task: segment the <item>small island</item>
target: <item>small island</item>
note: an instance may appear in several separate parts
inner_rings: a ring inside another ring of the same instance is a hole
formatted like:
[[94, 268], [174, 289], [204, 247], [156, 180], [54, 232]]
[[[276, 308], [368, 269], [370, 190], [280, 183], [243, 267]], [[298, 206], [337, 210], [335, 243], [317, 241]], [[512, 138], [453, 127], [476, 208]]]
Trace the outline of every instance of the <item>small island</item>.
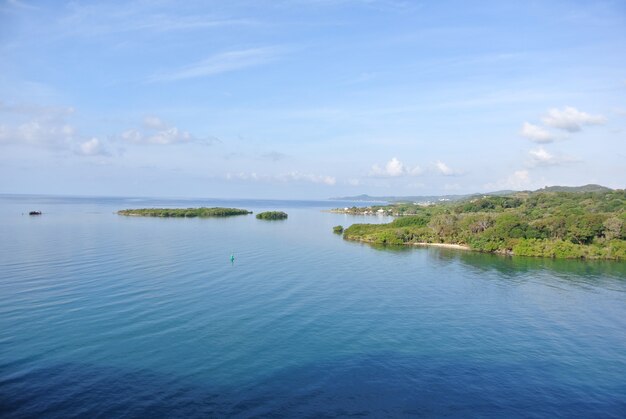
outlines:
[[204, 207], [198, 208], [154, 208], [132, 209], [127, 209], [118, 211], [117, 214], [127, 216], [163, 217], [187, 218], [198, 217], [224, 217], [242, 215], [252, 214], [252, 212], [244, 209], [215, 207], [210, 208]]
[[283, 220], [288, 218], [288, 214], [284, 212], [280, 211], [267, 211], [257, 214], [256, 217], [257, 219], [270, 220]]
[[521, 192], [503, 196], [489, 196], [475, 197], [463, 201], [441, 203], [429, 205], [407, 204], [395, 204], [381, 207], [345, 208], [344, 213], [359, 215], [381, 214], [386, 215], [404, 215], [387, 224], [354, 224], [343, 231], [343, 239], [386, 245], [428, 245], [520, 256], [535, 256], [539, 257], [626, 260], [626, 190], [605, 190], [594, 192], [555, 191], [543, 189], [533, 192]]
[[333, 227], [333, 232], [337, 234], [342, 234], [344, 230], [344, 229], [342, 225], [338, 225]]

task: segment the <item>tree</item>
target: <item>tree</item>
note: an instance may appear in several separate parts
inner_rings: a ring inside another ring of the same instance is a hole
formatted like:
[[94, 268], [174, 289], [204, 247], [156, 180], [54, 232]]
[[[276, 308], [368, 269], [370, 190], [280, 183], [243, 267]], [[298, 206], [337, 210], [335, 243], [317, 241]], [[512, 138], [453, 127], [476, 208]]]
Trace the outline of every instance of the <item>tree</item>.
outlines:
[[604, 237], [609, 240], [615, 239], [617, 238], [621, 238], [624, 225], [623, 221], [618, 218], [614, 216], [605, 220], [603, 224], [604, 230]]

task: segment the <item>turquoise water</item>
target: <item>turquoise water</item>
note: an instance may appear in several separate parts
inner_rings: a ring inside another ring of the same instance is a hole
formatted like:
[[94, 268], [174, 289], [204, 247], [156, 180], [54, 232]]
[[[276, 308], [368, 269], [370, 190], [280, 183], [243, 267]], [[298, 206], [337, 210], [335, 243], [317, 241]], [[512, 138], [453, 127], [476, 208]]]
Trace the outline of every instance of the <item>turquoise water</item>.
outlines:
[[[119, 199], [0, 196], [0, 415], [13, 417], [296, 416], [308, 417], [369, 416], [624, 417], [626, 408], [626, 263], [566, 261], [503, 257], [434, 248], [391, 249], [351, 243], [332, 233], [332, 225], [387, 221], [383, 218], [366, 218], [327, 213], [321, 210], [348, 204], [331, 202]], [[255, 211], [283, 210], [289, 213], [287, 221], [258, 221], [253, 215], [218, 219], [162, 219], [116, 216], [115, 210], [136, 207], [237, 206]], [[40, 218], [21, 214], [31, 210], [44, 211]]]

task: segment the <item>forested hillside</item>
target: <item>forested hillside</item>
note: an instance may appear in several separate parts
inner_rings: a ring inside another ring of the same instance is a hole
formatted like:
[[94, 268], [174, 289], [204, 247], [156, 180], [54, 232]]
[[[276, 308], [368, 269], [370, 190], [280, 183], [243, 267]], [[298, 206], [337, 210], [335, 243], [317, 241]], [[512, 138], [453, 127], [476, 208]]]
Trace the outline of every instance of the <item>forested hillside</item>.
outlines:
[[[426, 243], [445, 243], [466, 245], [473, 250], [521, 255], [563, 258], [616, 259], [626, 260], [626, 190], [596, 192], [546, 192], [542, 191], [516, 194], [512, 196], [490, 196], [457, 203], [410, 208], [416, 215], [400, 217], [388, 224], [355, 224], [345, 230], [343, 238], [374, 243], [394, 245]], [[393, 205], [386, 208], [390, 213], [397, 212]]]

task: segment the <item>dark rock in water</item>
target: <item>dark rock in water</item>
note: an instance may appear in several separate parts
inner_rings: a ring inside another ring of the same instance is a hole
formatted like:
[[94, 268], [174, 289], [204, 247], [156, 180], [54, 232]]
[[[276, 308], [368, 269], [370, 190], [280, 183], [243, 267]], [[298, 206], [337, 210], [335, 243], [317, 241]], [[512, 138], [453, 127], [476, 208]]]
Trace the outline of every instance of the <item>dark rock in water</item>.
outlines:
[[29, 215], [33, 216], [34, 215], [40, 215], [43, 213], [40, 211], [31, 211], [30, 210]]

